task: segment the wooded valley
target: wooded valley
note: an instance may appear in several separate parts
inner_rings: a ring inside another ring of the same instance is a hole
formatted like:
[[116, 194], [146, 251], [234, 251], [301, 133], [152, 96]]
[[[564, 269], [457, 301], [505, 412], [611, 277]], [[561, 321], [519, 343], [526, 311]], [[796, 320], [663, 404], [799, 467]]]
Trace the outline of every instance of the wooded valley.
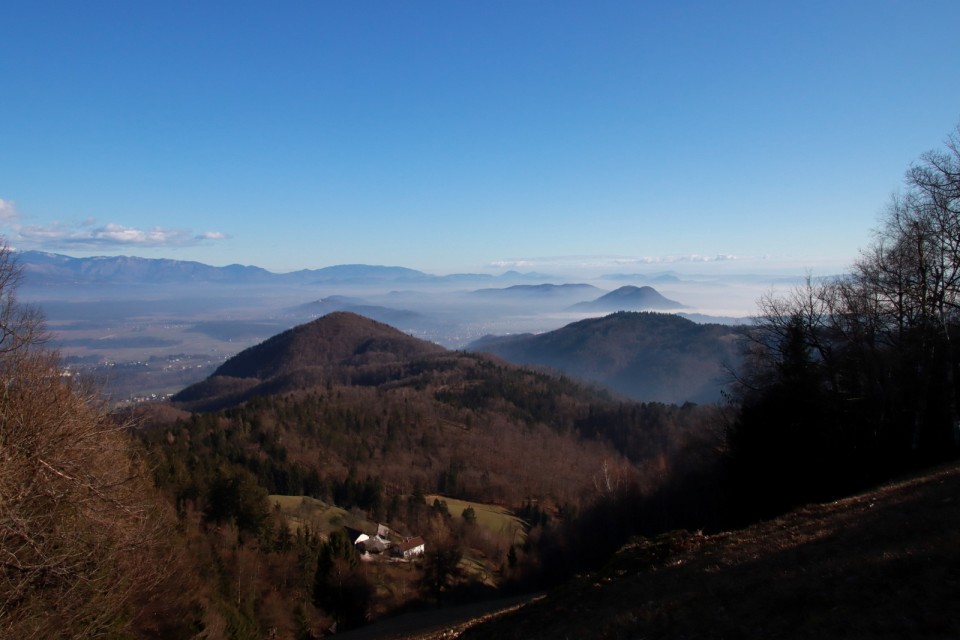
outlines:
[[[17, 301], [19, 269], [9, 247], [0, 249], [0, 461], [0, 638], [317, 638], [406, 612], [553, 588], [599, 569], [625, 545], [650, 551], [651, 540], [668, 532], [683, 550], [708, 535], [752, 525], [806, 504], [827, 502], [957, 458], [960, 443], [960, 129], [944, 149], [926, 154], [908, 171], [906, 187], [885, 212], [875, 239], [846, 275], [809, 281], [789, 295], [761, 299], [756, 323], [737, 331], [682, 323], [689, 336], [709, 331], [738, 346], [721, 401], [677, 404], [636, 400], [549, 368], [530, 369], [484, 353], [448, 350], [354, 313], [333, 312], [244, 350], [166, 402], [111, 408], [84, 379], [65, 375], [38, 310]], [[600, 340], [617, 322], [671, 323], [674, 317], [621, 313], [586, 324], [596, 329], [586, 350], [617, 355], [617, 345]], [[499, 348], [522, 350], [517, 339], [499, 341]], [[542, 347], [526, 342], [527, 356]]]

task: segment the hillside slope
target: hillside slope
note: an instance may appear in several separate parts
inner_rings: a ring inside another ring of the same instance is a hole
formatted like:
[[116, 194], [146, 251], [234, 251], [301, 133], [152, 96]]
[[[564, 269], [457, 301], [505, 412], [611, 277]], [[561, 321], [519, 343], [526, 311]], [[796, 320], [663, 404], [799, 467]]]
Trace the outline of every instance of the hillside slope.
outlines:
[[718, 401], [724, 384], [725, 365], [735, 364], [738, 357], [736, 330], [728, 326], [698, 324], [672, 314], [637, 312], [619, 312], [605, 317], [583, 320], [544, 334], [484, 338], [469, 345], [468, 349], [494, 354], [516, 364], [544, 366], [554, 368], [581, 379], [599, 383], [637, 400], [677, 403]]
[[461, 633], [469, 624], [437, 634], [411, 634], [407, 638], [521, 639], [579, 637], [604, 638], [751, 638], [770, 637], [943, 638], [960, 636], [960, 612], [955, 603], [960, 584], [960, 547], [956, 541], [960, 523], [960, 466], [956, 464], [834, 503], [811, 505], [771, 521], [740, 530], [709, 536], [681, 533], [664, 536], [653, 541], [639, 540], [623, 548], [604, 570], [567, 585], [542, 600]]

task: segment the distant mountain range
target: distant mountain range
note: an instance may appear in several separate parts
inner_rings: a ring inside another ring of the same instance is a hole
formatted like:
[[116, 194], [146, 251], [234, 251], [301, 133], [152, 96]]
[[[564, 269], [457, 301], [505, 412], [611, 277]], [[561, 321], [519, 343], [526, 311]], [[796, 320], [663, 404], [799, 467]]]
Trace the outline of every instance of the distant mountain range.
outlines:
[[[550, 279], [546, 274], [509, 271], [499, 276], [484, 274], [458, 274], [438, 276], [405, 267], [355, 264], [336, 265], [317, 269], [308, 269], [285, 273], [275, 273], [259, 267], [234, 264], [219, 268], [198, 262], [125, 256], [78, 258], [52, 253], [29, 251], [17, 253], [17, 259], [24, 272], [24, 285], [29, 287], [95, 285], [182, 285], [195, 284], [250, 285], [288, 284], [297, 285], [377, 285], [393, 287], [423, 284], [447, 284], [467, 287], [479, 284], [521, 282], [507, 287], [486, 287], [470, 291], [470, 297], [511, 304], [526, 301], [565, 305], [572, 311], [591, 312], [609, 312], [623, 310], [664, 310], [683, 309], [684, 305], [663, 296], [650, 286], [625, 286], [608, 293], [590, 284], [550, 284], [546, 283], [526, 284], [521, 281]], [[316, 303], [318, 308], [334, 305], [331, 310], [345, 310], [344, 301], [331, 298]], [[398, 318], [382, 313], [387, 307], [380, 309], [347, 309], [381, 315], [389, 322]]]
[[[458, 349], [486, 334], [516, 332], [542, 333], [579, 318], [621, 311], [699, 311], [648, 286], [623, 286], [612, 291], [582, 282], [545, 281], [547, 274], [506, 272], [498, 276], [477, 274], [438, 276], [402, 267], [352, 264], [278, 274], [259, 267], [238, 265], [216, 267], [197, 262], [120, 256], [83, 258], [31, 251], [16, 254], [24, 273], [24, 300], [41, 305], [68, 355], [124, 358], [135, 361], [155, 356], [175, 355], [180, 348], [211, 350], [226, 355], [278, 331], [332, 312], [350, 312], [388, 324], [412, 335]], [[696, 300], [700, 290], [679, 284], [669, 290]], [[737, 318], [718, 318], [690, 314], [698, 322], [737, 322]], [[659, 391], [653, 398], [690, 398], [686, 391], [677, 395]], [[676, 278], [671, 274], [659, 274], [664, 283]], [[106, 347], [125, 351], [106, 354]]]
[[582, 299], [588, 296], [594, 296], [603, 291], [597, 287], [587, 284], [546, 284], [526, 285], [522, 284], [501, 288], [486, 288], [473, 291], [470, 295], [486, 298], [513, 299], [546, 299], [567, 298]]
[[149, 259], [125, 256], [78, 258], [57, 254], [33, 251], [17, 253], [17, 261], [24, 268], [25, 284], [32, 285], [104, 283], [119, 283], [128, 284], [152, 282], [157, 283], [190, 282], [240, 283], [267, 282], [276, 275], [258, 267], [235, 265], [223, 267], [214, 267], [197, 262], [166, 259]]
[[603, 280], [614, 280], [640, 282], [659, 284], [671, 284], [683, 281], [675, 273], [669, 272], [653, 274], [629, 273], [612, 273], [601, 276]]
[[599, 383], [636, 400], [674, 403], [719, 401], [724, 384], [725, 364], [735, 364], [739, 358], [738, 331], [730, 326], [697, 323], [672, 314], [654, 313], [618, 312], [604, 317], [588, 319], [539, 335], [525, 334], [499, 337], [489, 336], [467, 345], [468, 350], [491, 353], [516, 364], [543, 366], [562, 371], [580, 379]]
[[286, 273], [275, 273], [259, 267], [235, 264], [222, 267], [211, 266], [199, 262], [122, 256], [106, 256], [79, 258], [58, 254], [34, 251], [17, 252], [17, 260], [24, 270], [25, 286], [38, 286], [90, 284], [185, 284], [189, 283], [246, 284], [280, 284], [333, 285], [342, 284], [365, 285], [397, 285], [423, 283], [474, 284], [503, 281], [541, 280], [549, 276], [534, 273], [526, 274], [510, 270], [499, 276], [484, 274], [456, 274], [439, 276], [403, 267], [356, 264], [337, 265], [316, 269], [307, 269]]

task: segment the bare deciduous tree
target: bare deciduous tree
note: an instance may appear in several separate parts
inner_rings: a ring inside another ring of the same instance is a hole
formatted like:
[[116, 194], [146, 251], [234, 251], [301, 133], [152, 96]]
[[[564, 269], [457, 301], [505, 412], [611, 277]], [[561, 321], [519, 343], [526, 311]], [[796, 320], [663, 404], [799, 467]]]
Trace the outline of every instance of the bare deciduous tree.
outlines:
[[[929, 151], [906, 173], [906, 186], [885, 211], [873, 243], [865, 250], [849, 275], [822, 282], [809, 281], [786, 296], [769, 296], [761, 300], [759, 320], [748, 334], [744, 371], [737, 376], [734, 397], [739, 403], [739, 412], [730, 429], [728, 441], [747, 487], [794, 486], [794, 501], [831, 495], [842, 484], [855, 485], [896, 471], [907, 464], [939, 459], [960, 452], [960, 326], [960, 127], [942, 151]], [[819, 494], [809, 487], [821, 485]]]
[[61, 371], [57, 355], [43, 347], [43, 320], [35, 310], [24, 310], [16, 304], [15, 289], [19, 274], [8, 248], [0, 247], [0, 319], [2, 335], [0, 342], [0, 638], [98, 637], [123, 634], [135, 619], [132, 602], [145, 598], [164, 576], [157, 554], [162, 546], [164, 517], [123, 425], [115, 422], [96, 392], [90, 392]]
[[46, 341], [47, 337], [42, 315], [36, 307], [19, 304], [16, 294], [22, 275], [21, 267], [16, 263], [14, 254], [0, 237], [0, 357], [7, 361], [16, 354], [21, 353]]

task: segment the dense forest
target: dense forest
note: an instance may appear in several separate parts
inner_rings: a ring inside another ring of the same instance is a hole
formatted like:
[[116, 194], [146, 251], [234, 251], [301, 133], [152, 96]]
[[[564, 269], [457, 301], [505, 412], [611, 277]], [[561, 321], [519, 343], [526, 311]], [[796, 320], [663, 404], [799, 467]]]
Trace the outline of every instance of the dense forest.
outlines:
[[[810, 280], [788, 295], [761, 299], [757, 321], [740, 334], [743, 355], [721, 404], [681, 405], [629, 401], [559, 375], [525, 369], [483, 355], [446, 351], [354, 314], [334, 313], [244, 351], [170, 402], [113, 412], [81, 379], [63, 375], [57, 354], [49, 350], [41, 313], [17, 301], [19, 271], [9, 248], [0, 248], [0, 458], [0, 637], [313, 638], [404, 611], [547, 587], [600, 565], [631, 538], [680, 529], [714, 531], [756, 522], [809, 502], [831, 500], [898, 474], [957, 457], [960, 448], [960, 128], [942, 151], [927, 152], [908, 172], [905, 187], [884, 212], [873, 242], [842, 277]], [[373, 558], [353, 545], [355, 532], [379, 534], [380, 525], [398, 540], [425, 542], [425, 552], [410, 562]]]

